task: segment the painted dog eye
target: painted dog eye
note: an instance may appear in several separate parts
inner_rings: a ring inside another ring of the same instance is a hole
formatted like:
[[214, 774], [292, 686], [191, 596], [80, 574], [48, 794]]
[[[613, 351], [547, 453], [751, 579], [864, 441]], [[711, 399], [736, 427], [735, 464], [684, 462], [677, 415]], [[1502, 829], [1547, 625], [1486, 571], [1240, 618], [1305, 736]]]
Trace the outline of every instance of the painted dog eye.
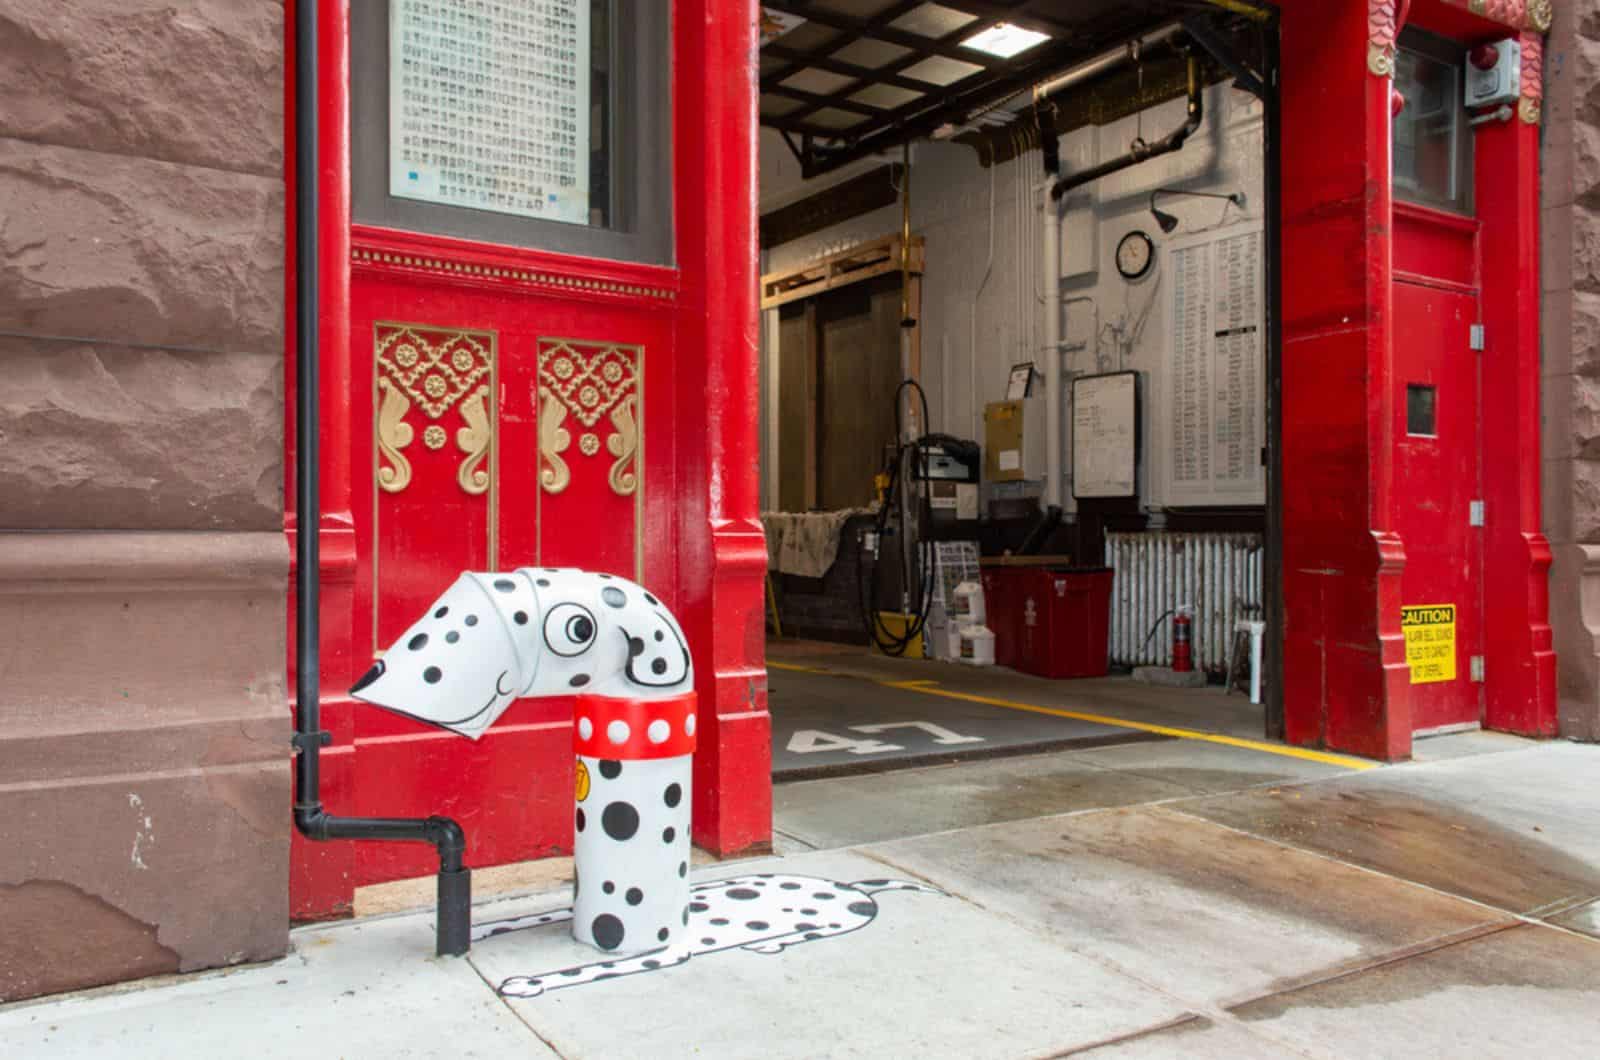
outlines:
[[596, 637], [597, 625], [591, 612], [579, 604], [563, 603], [554, 607], [546, 617], [544, 623], [544, 639], [551, 651], [560, 656], [571, 657], [582, 654], [592, 645]]

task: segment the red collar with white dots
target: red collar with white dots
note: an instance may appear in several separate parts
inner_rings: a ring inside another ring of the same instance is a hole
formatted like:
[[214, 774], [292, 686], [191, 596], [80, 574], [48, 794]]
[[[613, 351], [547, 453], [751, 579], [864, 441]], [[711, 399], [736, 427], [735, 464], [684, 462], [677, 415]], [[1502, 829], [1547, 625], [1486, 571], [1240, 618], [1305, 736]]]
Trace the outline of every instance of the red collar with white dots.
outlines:
[[640, 699], [595, 695], [576, 696], [574, 723], [574, 746], [577, 754], [591, 758], [621, 760], [642, 760], [677, 757], [692, 754], [696, 748], [697, 696], [693, 690], [666, 698]]

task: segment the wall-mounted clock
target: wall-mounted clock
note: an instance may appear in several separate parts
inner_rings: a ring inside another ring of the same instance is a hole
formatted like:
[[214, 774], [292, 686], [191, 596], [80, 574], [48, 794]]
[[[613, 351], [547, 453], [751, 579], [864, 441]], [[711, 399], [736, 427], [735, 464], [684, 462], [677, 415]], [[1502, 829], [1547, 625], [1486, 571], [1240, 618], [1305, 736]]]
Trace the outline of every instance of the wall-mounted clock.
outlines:
[[1118, 245], [1116, 252], [1116, 263], [1119, 273], [1127, 280], [1136, 280], [1147, 274], [1154, 264], [1155, 248], [1152, 240], [1144, 231], [1134, 230], [1125, 235]]

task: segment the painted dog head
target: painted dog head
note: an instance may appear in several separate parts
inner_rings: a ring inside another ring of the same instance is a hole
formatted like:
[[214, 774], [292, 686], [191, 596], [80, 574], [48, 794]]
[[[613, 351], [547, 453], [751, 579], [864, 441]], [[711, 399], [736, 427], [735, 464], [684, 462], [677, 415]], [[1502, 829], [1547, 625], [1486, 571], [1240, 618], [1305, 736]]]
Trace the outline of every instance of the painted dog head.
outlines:
[[511, 573], [464, 573], [350, 690], [353, 697], [476, 740], [516, 698], [588, 693], [638, 699], [679, 694], [693, 687], [692, 666], [683, 633], [671, 613], [650, 593], [623, 578], [571, 569], [523, 568]]

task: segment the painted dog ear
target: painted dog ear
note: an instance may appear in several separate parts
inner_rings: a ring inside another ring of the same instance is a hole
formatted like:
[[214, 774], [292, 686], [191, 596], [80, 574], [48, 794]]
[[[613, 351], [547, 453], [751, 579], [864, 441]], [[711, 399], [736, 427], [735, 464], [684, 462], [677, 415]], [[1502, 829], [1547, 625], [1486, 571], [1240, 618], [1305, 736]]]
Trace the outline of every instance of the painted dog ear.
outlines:
[[536, 611], [532, 587], [525, 579], [509, 575], [464, 573], [384, 654], [350, 690], [354, 698], [477, 740], [532, 680], [537, 654], [520, 649], [514, 632], [519, 613], [525, 625]]
[[689, 653], [682, 634], [672, 616], [651, 597], [639, 590], [645, 605], [631, 609], [617, 620], [629, 639], [629, 654], [626, 665], [626, 678], [633, 684], [649, 688], [669, 688], [692, 684], [692, 666]]

